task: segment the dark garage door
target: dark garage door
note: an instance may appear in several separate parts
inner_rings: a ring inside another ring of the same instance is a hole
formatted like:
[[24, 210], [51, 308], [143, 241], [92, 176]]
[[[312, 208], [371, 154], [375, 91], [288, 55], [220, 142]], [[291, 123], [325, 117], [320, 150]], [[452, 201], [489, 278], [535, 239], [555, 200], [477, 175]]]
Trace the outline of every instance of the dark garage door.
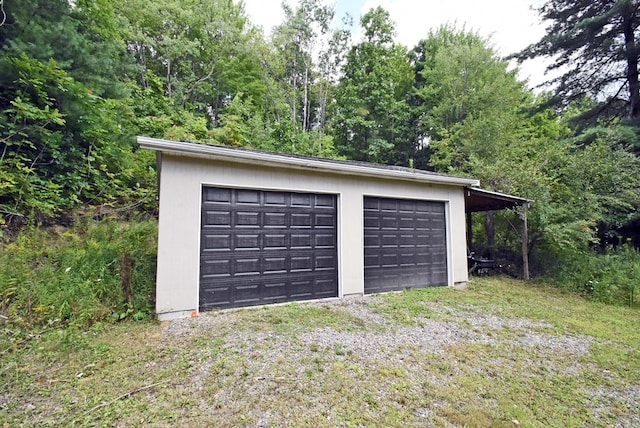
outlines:
[[447, 281], [445, 206], [443, 202], [439, 202], [370, 197], [365, 197], [364, 201], [365, 283], [365, 294], [415, 287], [446, 285]]
[[237, 307], [287, 301], [334, 297], [338, 294], [337, 265], [336, 196], [330, 195], [203, 187], [199, 302], [201, 312], [216, 308]]

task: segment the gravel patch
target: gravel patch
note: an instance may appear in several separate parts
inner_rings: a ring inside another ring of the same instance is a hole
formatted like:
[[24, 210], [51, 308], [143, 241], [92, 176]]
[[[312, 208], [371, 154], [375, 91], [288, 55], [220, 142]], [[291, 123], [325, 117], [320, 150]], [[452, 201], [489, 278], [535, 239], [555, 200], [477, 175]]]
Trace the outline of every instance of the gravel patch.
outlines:
[[410, 350], [417, 350], [429, 352], [440, 353], [448, 346], [466, 342], [496, 344], [495, 340], [487, 336], [478, 334], [455, 323], [442, 321], [423, 320], [420, 327], [402, 327], [386, 333], [352, 332], [340, 332], [332, 328], [317, 328], [311, 332], [302, 334], [298, 337], [302, 342], [310, 344], [314, 343], [324, 347], [344, 346], [348, 350], [358, 354], [369, 355], [370, 358], [387, 360], [391, 358], [401, 360], [405, 358]]
[[589, 403], [589, 407], [594, 411], [595, 419], [601, 421], [602, 409], [608, 409], [617, 406], [622, 406], [630, 409], [630, 413], [629, 417], [617, 422], [613, 427], [617, 428], [636, 427], [640, 427], [640, 385], [633, 385], [622, 390], [622, 391], [603, 386], [599, 387], [594, 390], [585, 391], [592, 397]]
[[[548, 323], [519, 318], [507, 318], [481, 312], [477, 307], [469, 306], [462, 310], [443, 305], [429, 304], [428, 309], [455, 319], [450, 321], [418, 317], [415, 326], [396, 326], [384, 316], [374, 311], [368, 304], [376, 302], [377, 296], [365, 296], [330, 302], [306, 303], [336, 310], [345, 311], [363, 321], [367, 326], [384, 327], [357, 331], [340, 330], [329, 327], [319, 327], [297, 335], [297, 339], [304, 344], [322, 348], [340, 347], [346, 352], [367, 356], [372, 359], [390, 359], [403, 360], [413, 350], [443, 354], [448, 347], [467, 343], [496, 345], [503, 343], [529, 348], [534, 352], [552, 351], [575, 356], [588, 355], [593, 339], [586, 336], [557, 335], [535, 331], [532, 329], [549, 329], [554, 327]], [[291, 350], [288, 341], [272, 332], [250, 331], [230, 328], [240, 321], [243, 312], [231, 310], [171, 321], [164, 331], [163, 340], [172, 343], [189, 340], [205, 331], [227, 332], [225, 336], [226, 348], [244, 354], [255, 352], [254, 347], [265, 341], [277, 341], [274, 345], [283, 354]], [[496, 340], [497, 334], [506, 329], [515, 333], [515, 338]], [[271, 355], [275, 358], [282, 355]]]

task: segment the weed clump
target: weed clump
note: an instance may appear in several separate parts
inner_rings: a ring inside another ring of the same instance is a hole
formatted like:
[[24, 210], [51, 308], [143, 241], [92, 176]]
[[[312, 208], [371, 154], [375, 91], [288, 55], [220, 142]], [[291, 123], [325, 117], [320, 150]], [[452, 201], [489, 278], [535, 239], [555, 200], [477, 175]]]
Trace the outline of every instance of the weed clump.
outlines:
[[608, 249], [600, 253], [582, 251], [566, 252], [559, 257], [557, 266], [549, 272], [548, 280], [556, 284], [562, 289], [573, 292], [577, 292], [590, 299], [609, 304], [626, 304], [634, 307], [640, 299], [640, 253], [637, 249], [627, 246], [614, 249]]
[[[78, 222], [73, 227], [27, 228], [22, 230], [12, 242], [0, 245], [0, 313], [7, 322], [33, 328], [45, 327], [50, 325], [88, 327], [99, 321], [115, 321], [127, 318], [146, 319], [152, 311], [155, 282], [157, 224], [155, 220], [120, 222], [113, 220], [105, 220], [100, 222]], [[123, 258], [131, 260], [125, 273], [131, 276], [123, 282], [121, 276]]]

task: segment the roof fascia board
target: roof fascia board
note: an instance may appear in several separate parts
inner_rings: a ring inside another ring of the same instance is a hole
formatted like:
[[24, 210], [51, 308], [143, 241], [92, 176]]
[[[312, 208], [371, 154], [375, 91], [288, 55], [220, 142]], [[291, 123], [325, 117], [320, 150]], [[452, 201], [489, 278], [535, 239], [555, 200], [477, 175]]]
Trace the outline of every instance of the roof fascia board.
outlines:
[[492, 198], [516, 202], [523, 204], [529, 204], [535, 201], [533, 200], [519, 197], [511, 195], [488, 190], [479, 188], [468, 188], [467, 190], [472, 193], [485, 196], [485, 195]]
[[277, 165], [283, 167], [302, 169], [312, 169], [341, 174], [391, 178], [439, 184], [477, 187], [480, 183], [479, 180], [459, 177], [434, 175], [389, 169], [376, 168], [362, 165], [344, 164], [337, 162], [333, 162], [329, 159], [325, 160], [304, 159], [284, 156], [276, 154], [247, 151], [237, 151], [224, 147], [159, 139], [147, 137], [137, 137], [137, 141], [140, 147], [176, 155], [216, 159], [246, 163], [251, 163], [270, 166]]

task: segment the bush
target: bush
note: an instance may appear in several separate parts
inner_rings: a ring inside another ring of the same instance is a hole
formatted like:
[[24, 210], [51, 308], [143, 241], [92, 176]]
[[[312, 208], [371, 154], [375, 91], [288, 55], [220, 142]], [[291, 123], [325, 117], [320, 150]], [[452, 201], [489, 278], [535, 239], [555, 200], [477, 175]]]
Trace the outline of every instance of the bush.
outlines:
[[590, 251], [569, 250], [564, 252], [559, 256], [557, 265], [549, 275], [551, 280], [564, 289], [578, 292], [592, 299], [606, 303], [634, 305], [638, 299], [640, 271], [640, 251], [631, 247], [625, 246], [615, 249], [608, 249], [601, 253]]
[[[15, 240], [0, 247], [0, 312], [13, 321], [29, 326], [58, 324], [78, 326], [87, 326], [102, 320], [118, 320], [131, 317], [138, 319], [148, 317], [152, 310], [155, 287], [157, 224], [156, 220], [132, 221], [126, 223], [109, 220], [98, 222], [78, 221], [73, 227], [67, 229], [59, 226], [48, 228], [31, 228], [21, 231]], [[120, 261], [124, 254], [129, 254], [133, 263], [131, 279], [132, 294], [129, 301], [125, 301], [120, 276]]]

